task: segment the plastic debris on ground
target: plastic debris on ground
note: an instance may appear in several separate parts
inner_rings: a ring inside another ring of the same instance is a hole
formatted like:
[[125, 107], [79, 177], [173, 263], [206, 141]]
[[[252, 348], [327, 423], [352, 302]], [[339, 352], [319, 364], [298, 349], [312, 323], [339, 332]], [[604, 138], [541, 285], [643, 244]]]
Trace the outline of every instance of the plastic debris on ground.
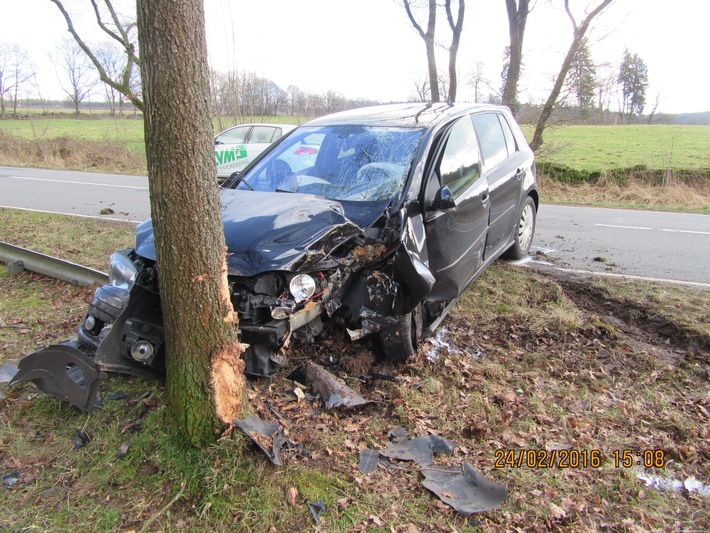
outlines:
[[13, 473], [6, 474], [1, 477], [2, 482], [3, 486], [8, 487], [12, 487], [19, 479], [19, 472], [11, 472]]
[[322, 516], [326, 509], [324, 502], [324, 500], [320, 500], [312, 503], [308, 503], [308, 508], [310, 513], [316, 524], [320, 523], [321, 516]]
[[641, 480], [645, 482], [647, 487], [680, 493], [684, 490], [691, 494], [696, 494], [705, 497], [710, 497], [710, 486], [703, 483], [692, 476], [683, 481], [677, 479], [642, 473], [637, 473], [637, 477]]
[[85, 447], [89, 443], [91, 439], [88, 434], [81, 430], [77, 428], [73, 437], [72, 441], [74, 449], [79, 449]]
[[326, 409], [330, 410], [336, 407], [344, 407], [351, 408], [364, 405], [370, 403], [351, 388], [344, 384], [334, 375], [321, 366], [308, 362], [302, 365], [288, 377], [291, 380], [308, 383], [314, 392], [319, 395], [324, 402]]
[[503, 504], [507, 498], [507, 491], [504, 485], [490, 480], [485, 477], [468, 463], [464, 463], [462, 467], [442, 468], [433, 468], [427, 467], [420, 469], [425, 477], [422, 485], [432, 492], [443, 501], [454, 508], [458, 512], [464, 515], [468, 515], [493, 509]]
[[234, 422], [257, 446], [269, 459], [272, 463], [278, 466], [282, 466], [280, 454], [281, 450], [288, 442], [279, 423], [262, 420], [255, 416], [251, 415], [244, 419], [233, 419]]
[[507, 498], [507, 491], [504, 485], [493, 481], [485, 477], [468, 463], [454, 467], [433, 467], [434, 454], [453, 455], [456, 444], [440, 436], [432, 434], [427, 436], [409, 439], [404, 429], [400, 427], [390, 431], [388, 435], [392, 441], [386, 449], [378, 451], [367, 449], [361, 451], [357, 469], [366, 474], [373, 472], [381, 462], [394, 466], [386, 460], [410, 461], [420, 465], [419, 471], [424, 475], [423, 486], [461, 514], [468, 515], [493, 509], [503, 504]]
[[449, 334], [448, 329], [441, 327], [434, 336], [427, 339], [429, 346], [426, 353], [428, 360], [433, 361], [437, 360], [441, 352], [456, 354], [470, 354], [473, 359], [478, 360], [483, 356], [482, 352], [478, 351], [471, 353], [465, 350], [460, 349], [448, 341]]
[[0, 368], [0, 383], [6, 383], [12, 380], [12, 379], [18, 371], [18, 366], [11, 362], [5, 362]]

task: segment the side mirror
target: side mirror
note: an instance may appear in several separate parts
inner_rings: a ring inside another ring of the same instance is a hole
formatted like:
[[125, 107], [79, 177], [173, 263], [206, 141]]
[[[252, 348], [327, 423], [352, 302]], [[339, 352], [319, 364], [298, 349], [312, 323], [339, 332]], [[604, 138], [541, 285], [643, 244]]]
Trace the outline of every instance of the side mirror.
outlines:
[[434, 209], [441, 210], [450, 209], [456, 206], [456, 203], [452, 193], [448, 187], [449, 186], [442, 186], [436, 193], [432, 205]]

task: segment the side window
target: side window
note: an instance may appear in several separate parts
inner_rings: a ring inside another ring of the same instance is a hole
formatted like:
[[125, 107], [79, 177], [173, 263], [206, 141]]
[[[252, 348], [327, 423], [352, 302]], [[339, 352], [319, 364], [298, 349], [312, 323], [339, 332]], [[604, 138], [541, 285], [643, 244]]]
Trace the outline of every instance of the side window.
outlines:
[[456, 122], [451, 130], [441, 159], [438, 166], [438, 170], [442, 186], [447, 186], [455, 196], [475, 181], [480, 175], [480, 159], [475, 132], [469, 117], [464, 117]]
[[508, 150], [508, 156], [513, 155], [518, 150], [517, 145], [515, 139], [508, 122], [503, 115], [498, 115], [503, 131], [505, 137], [506, 143]]
[[473, 122], [476, 133], [480, 142], [483, 159], [487, 169], [492, 168], [505, 160], [508, 156], [508, 151], [504, 134], [496, 113], [492, 113], [473, 115]]
[[252, 130], [251, 134], [249, 138], [249, 143], [271, 143], [274, 137], [275, 132], [276, 128], [272, 127], [262, 126], [255, 126]]
[[216, 137], [216, 141], [221, 143], [230, 144], [240, 144], [244, 143], [246, 136], [252, 126], [245, 126], [243, 127], [236, 127], [229, 130]]

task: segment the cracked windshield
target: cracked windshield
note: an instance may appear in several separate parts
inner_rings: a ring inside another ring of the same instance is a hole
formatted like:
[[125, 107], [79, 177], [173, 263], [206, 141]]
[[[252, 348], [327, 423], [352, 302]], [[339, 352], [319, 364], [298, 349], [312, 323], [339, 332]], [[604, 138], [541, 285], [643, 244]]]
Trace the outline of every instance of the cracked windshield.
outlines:
[[280, 144], [241, 178], [237, 188], [268, 192], [295, 192], [316, 195], [335, 200], [348, 201], [378, 201], [390, 199], [400, 191], [404, 184], [417, 146], [424, 130], [406, 128], [347, 126], [327, 127], [303, 127]]

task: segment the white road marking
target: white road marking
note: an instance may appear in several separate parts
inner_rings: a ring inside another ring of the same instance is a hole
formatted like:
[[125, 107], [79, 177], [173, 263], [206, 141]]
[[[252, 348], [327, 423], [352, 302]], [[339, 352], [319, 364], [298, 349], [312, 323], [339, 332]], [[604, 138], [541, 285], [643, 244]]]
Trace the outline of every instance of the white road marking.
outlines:
[[585, 274], [594, 276], [644, 281], [673, 284], [710, 289], [710, 283], [705, 283], [670, 279], [649, 277], [632, 275], [607, 272], [591, 271], [579, 269], [573, 269], [554, 266], [550, 264], [537, 261], [530, 261], [521, 266], [525, 266], [538, 264], [548, 266], [559, 271], [580, 274]]
[[604, 227], [626, 229], [631, 229], [653, 231], [694, 234], [705, 235], [710, 235], [710, 232], [689, 230], [680, 230], [672, 229], [644, 227], [632, 226], [619, 225], [603, 224], [599, 224], [597, 223], [593, 225], [600, 227]]
[[40, 181], [56, 183], [74, 184], [90, 186], [97, 186], [119, 188], [123, 188], [139, 190], [148, 190], [148, 187], [144, 187], [124, 185], [111, 184], [103, 183], [85, 182], [68, 180], [58, 180], [39, 178], [24, 177], [12, 176], [6, 176], [6, 178], [13, 179], [35, 181]]
[[53, 214], [76, 217], [111, 221], [126, 222], [137, 224], [143, 221], [141, 220], [125, 219], [112, 217], [93, 215], [88, 215], [72, 213], [68, 213], [53, 211], [33, 209], [13, 206], [0, 205], [0, 209], [11, 209], [27, 211], [40, 213]]

